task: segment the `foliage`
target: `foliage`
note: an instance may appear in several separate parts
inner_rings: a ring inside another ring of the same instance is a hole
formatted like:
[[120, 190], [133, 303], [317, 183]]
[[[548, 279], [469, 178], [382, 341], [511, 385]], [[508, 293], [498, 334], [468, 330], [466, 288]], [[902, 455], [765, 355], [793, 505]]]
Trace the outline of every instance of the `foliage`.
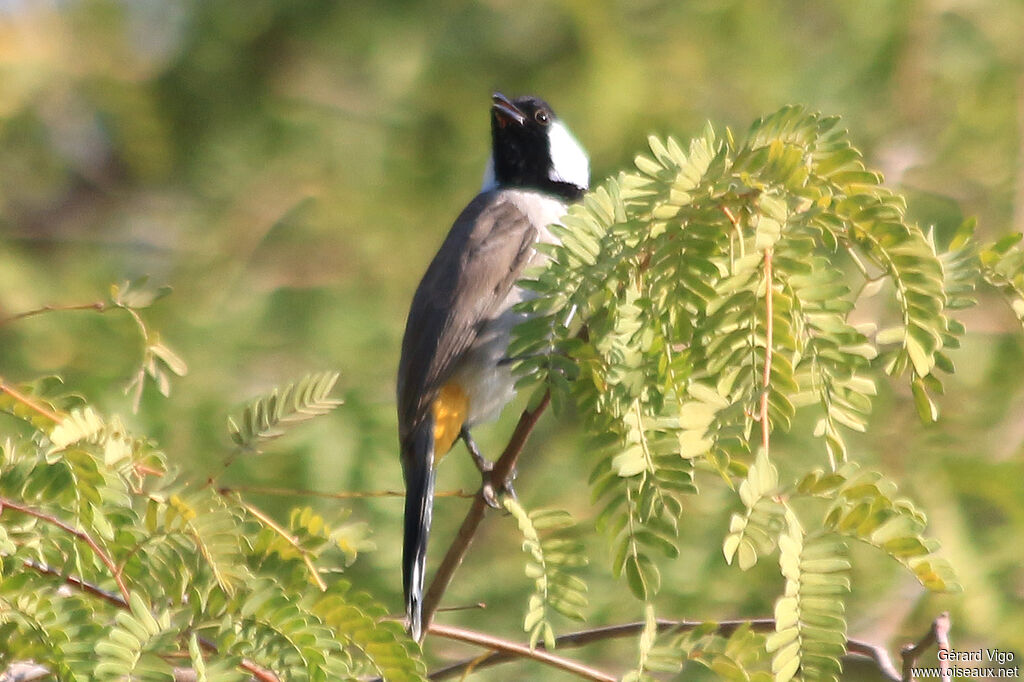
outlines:
[[243, 450], [255, 450], [255, 443], [269, 440], [282, 435], [287, 425], [307, 420], [326, 413], [341, 403], [329, 395], [338, 378], [338, 372], [326, 372], [306, 376], [301, 380], [284, 388], [279, 395], [276, 388], [269, 396], [252, 401], [245, 409], [239, 425], [232, 417], [228, 421], [228, 427], [232, 440]]
[[[598, 521], [612, 539], [612, 572], [624, 574], [635, 597], [651, 604], [660, 589], [659, 557], [678, 557], [676, 535], [695, 472], [707, 470], [737, 490], [745, 511], [734, 515], [724, 544], [725, 558], [746, 570], [777, 548], [786, 589], [775, 605], [775, 634], [766, 641], [776, 682], [785, 682], [799, 673], [806, 679], [837, 679], [846, 642], [845, 598], [851, 586], [844, 534], [876, 547], [903, 564], [930, 590], [960, 590], [934, 539], [924, 536], [925, 516], [883, 476], [852, 461], [848, 433], [866, 431], [879, 375], [908, 376], [920, 417], [928, 423], [938, 418], [932, 394], [943, 391], [936, 372], [953, 372], [949, 351], [958, 347], [964, 328], [949, 312], [973, 304], [972, 292], [984, 279], [1008, 291], [1017, 306], [1020, 256], [1009, 239], [988, 247], [977, 244], [967, 223], [946, 251], [905, 216], [905, 199], [881, 185], [881, 174], [867, 169], [836, 120], [789, 106], [754, 123], [744, 141], [708, 128], [687, 146], [650, 137], [651, 156], [638, 156], [635, 170], [606, 181], [569, 212], [556, 232], [561, 244], [544, 247], [551, 261], [527, 283], [538, 295], [521, 306], [534, 317], [519, 328], [511, 354], [519, 359], [522, 387], [541, 381], [557, 406], [575, 405], [599, 453], [591, 481], [594, 500], [606, 500]], [[771, 434], [793, 429], [800, 409], [815, 412], [819, 454], [827, 469], [781, 476], [768, 455]], [[888, 286], [899, 323], [876, 334], [875, 325], [850, 322], [859, 303]], [[851, 296], [850, 271], [862, 280]], [[828, 505], [803, 504], [811, 498], [823, 498]]]
[[[339, 501], [308, 494], [400, 489], [400, 462], [395, 455], [394, 370], [409, 298], [453, 218], [477, 190], [487, 155], [487, 107], [492, 89], [545, 96], [590, 153], [594, 183], [630, 163], [647, 132], [695, 136], [706, 118], [741, 132], [754, 115], [793, 101], [842, 116], [857, 146], [907, 200], [907, 215], [933, 235], [941, 258], [965, 215], [978, 216], [979, 247], [1023, 226], [1020, 132], [1023, 4], [1015, 0], [950, 3], [595, 2], [587, 3], [351, 3], [224, 0], [214, 3], [69, 0], [5, 3], [0, 12], [0, 141], [0, 376], [42, 392], [82, 395], [106, 421], [119, 414], [131, 433], [156, 440], [191, 480], [220, 470], [225, 418], [239, 402], [319, 368], [337, 368], [345, 408], [305, 425], [255, 459], [240, 455], [219, 480], [231, 488], [290, 489], [298, 494], [243, 493], [247, 501], [286, 528], [292, 507], [310, 507], [333, 523], [342, 505], [371, 532], [378, 551], [360, 553], [345, 577], [399, 611], [400, 502], [389, 496]], [[942, 416], [933, 428], [920, 426], [910, 382], [874, 379], [873, 416], [863, 434], [831, 420], [861, 470], [882, 471], [923, 511], [966, 591], [953, 597], [908, 589], [909, 572], [848, 537], [853, 564], [847, 620], [892, 650], [919, 635], [937, 611], [951, 610], [954, 641], [1024, 651], [1024, 603], [1018, 538], [1024, 533], [1021, 421], [1024, 351], [1017, 320], [985, 286], [976, 293], [979, 305], [954, 317], [969, 326], [941, 394], [923, 386]], [[676, 561], [650, 550], [662, 578], [656, 606], [659, 617], [769, 616], [782, 584], [774, 554], [744, 572], [726, 569], [720, 548], [733, 514], [747, 511], [729, 487], [710, 481], [698, 457], [699, 496], [685, 496]], [[443, 621], [515, 636], [534, 581], [524, 579], [515, 523], [488, 523], [449, 592], [451, 604], [487, 602], [488, 610], [443, 612]], [[519, 490], [526, 508], [563, 507], [587, 530], [598, 510], [585, 479], [597, 462], [571, 411], [541, 420], [520, 462]], [[189, 365], [165, 400], [148, 374], [137, 413], [120, 390], [142, 366], [144, 343], [128, 313], [55, 312], [8, 324], [9, 316], [37, 308], [108, 300], [107, 285], [146, 274], [175, 291], [143, 311], [145, 320]], [[626, 622], [641, 615], [625, 581], [612, 577], [602, 538], [585, 532], [591, 622]], [[771, 454], [785, 487], [825, 463], [813, 428], [822, 412], [800, 407], [789, 432], [773, 432]], [[887, 278], [863, 288], [854, 322], [877, 321], [895, 349], [903, 332]], [[438, 490], [471, 489], [479, 478], [457, 452], [439, 470]], [[501, 421], [474, 434], [484, 454], [499, 452], [520, 410], [511, 405]], [[433, 550], [440, 550], [461, 515], [460, 499], [440, 497]], [[477, 679], [549, 678], [542, 667], [520, 664], [474, 672]], [[618, 665], [635, 653], [596, 645], [569, 652], [595, 664]], [[839, 259], [855, 293], [864, 283], [848, 260]], [[436, 665], [447, 648], [428, 643], [425, 655]], [[694, 659], [685, 676], [712, 677]], [[19, 424], [3, 417], [3, 433], [21, 433]]]
[[[30, 391], [31, 387], [3, 385], [3, 412], [30, 425], [22, 434], [5, 438], [0, 465], [0, 628], [3, 632], [0, 661], [38, 659], [63, 680], [171, 680], [182, 656], [201, 680], [241, 680], [262, 669], [293, 679], [323, 680], [354, 679], [369, 672], [394, 680], [423, 680], [422, 664], [399, 624], [386, 620], [386, 610], [329, 567], [342, 566], [341, 552], [352, 554], [363, 542], [356, 527], [334, 527], [309, 509], [295, 511], [285, 529], [236, 496], [181, 475], [152, 441], [132, 435], [117, 418], [107, 417], [79, 399]], [[307, 377], [253, 403], [244, 427], [230, 432], [245, 446], [300, 421], [326, 412], [337, 403], [327, 395], [338, 375], [331, 373]], [[37, 419], [48, 414], [59, 416], [59, 421]]]
[[[881, 251], [854, 259], [813, 248], [812, 281], [801, 281], [777, 250], [772, 265], [804, 292], [835, 285], [853, 290], [807, 308], [826, 326], [845, 320], [882, 353], [847, 376], [853, 353], [825, 344], [835, 330], [807, 342], [822, 390], [795, 396], [790, 431], [782, 431], [786, 391], [772, 391], [771, 469], [758, 467], [757, 427], [761, 354], [742, 359], [753, 400], [732, 405], [702, 378], [687, 382], [686, 423], [664, 425], [631, 406], [625, 435], [579, 445], [571, 409], [536, 431], [519, 469], [528, 508], [557, 504], [588, 528], [596, 512], [613, 541], [605, 561], [599, 539], [586, 536], [591, 621], [633, 620], [642, 605], [623, 597], [629, 588], [655, 595], [641, 607], [649, 626], [633, 646], [640, 675], [690, 661], [685, 675], [765, 680], [772, 670], [763, 632], [662, 634], [654, 615], [770, 614], [782, 580], [771, 558], [788, 529], [785, 500], [810, 538], [843, 537], [853, 559], [845, 618], [892, 648], [917, 635], [937, 610], [952, 610], [957, 640], [1014, 650], [1024, 647], [1018, 539], [1024, 531], [1020, 422], [1024, 344], [1014, 335], [1024, 299], [1017, 237], [995, 238], [1008, 224], [1021, 230], [1020, 51], [1024, 5], [1007, 0], [955, 3], [489, 3], [439, 9], [430, 4], [290, 3], [274, 0], [203, 3], [72, 0], [61, 3], [10, 3], [0, 10], [0, 135], [5, 147], [0, 163], [0, 375], [15, 379], [25, 403], [0, 390], [2, 436], [18, 453], [66, 460], [61, 475], [93, 482], [111, 472], [68, 449], [47, 454], [30, 439], [52, 431], [51, 407], [95, 450], [113, 428], [128, 436], [105, 439], [104, 456], [158, 440], [187, 481], [203, 481], [224, 448], [224, 406], [307, 371], [322, 365], [342, 369], [346, 409], [309, 425], [259, 458], [239, 457], [218, 482], [295, 490], [293, 494], [196, 495], [192, 485], [152, 513], [165, 535], [144, 547], [157, 583], [189, 571], [239, 594], [249, 583], [233, 571], [239, 547], [224, 531], [241, 518], [263, 575], [285, 570], [306, 588], [335, 580], [321, 568], [345, 563], [345, 578], [398, 609], [398, 505], [387, 496], [351, 502], [353, 526], [338, 526], [337, 503], [306, 492], [393, 490], [402, 476], [394, 452], [393, 369], [409, 295], [451, 218], [476, 188], [486, 155], [486, 97], [493, 87], [545, 95], [589, 149], [597, 178], [631, 159], [639, 134], [652, 130], [694, 131], [704, 118], [733, 123], [792, 100], [843, 113], [860, 148], [900, 191], [943, 267], [945, 332], [919, 293], [936, 290], [933, 265], [897, 285]], [[4, 580], [18, 594], [21, 628], [52, 635], [33, 640], [39, 659], [93, 660], [101, 626], [119, 623], [73, 586], [53, 595], [58, 576]], [[527, 603], [538, 587], [510, 557], [521, 540], [510, 522], [476, 540], [471, 600], [490, 603], [488, 611], [446, 613], [443, 618], [517, 632], [512, 604]], [[48, 508], [89, 528], [122, 523], [102, 503], [60, 486]], [[211, 656], [197, 634], [176, 639], [182, 666], [237, 678], [236, 655]], [[920, 508], [967, 591], [953, 598], [905, 589], [910, 573], [933, 586], [953, 580], [936, 562]], [[148, 272], [176, 293], [143, 310], [155, 290], [118, 284], [111, 295], [82, 303], [103, 285]], [[139, 629], [128, 651], [164, 645], [159, 599], [150, 604], [159, 629]], [[352, 588], [316, 613], [322, 621], [355, 617]], [[719, 361], [742, 346], [739, 326], [730, 337], [698, 339]], [[735, 492], [757, 471], [773, 470], [751, 509]], [[474, 483], [453, 456], [442, 470], [439, 488]], [[458, 502], [438, 498], [436, 537], [443, 538]], [[503, 444], [507, 422], [477, 436], [486, 453]], [[577, 363], [555, 354], [550, 382], [575, 375]], [[147, 334], [112, 298], [138, 310], [162, 334]], [[957, 230], [964, 213], [978, 215], [981, 240]], [[884, 199], [869, 237], [893, 229]], [[345, 649], [383, 645], [368, 626]], [[903, 381], [881, 378], [889, 361], [904, 362]], [[616, 332], [627, 336], [635, 314], [622, 305]], [[623, 663], [590, 647], [579, 655], [610, 666]], [[774, 290], [776, 313], [803, 298]], [[748, 571], [725, 571], [722, 551], [737, 542], [732, 561]], [[992, 285], [1011, 298], [1012, 315], [993, 302]], [[0, 533], [24, 517], [9, 508], [0, 515]], [[756, 296], [748, 322], [767, 337]], [[952, 376], [916, 375], [915, 358]], [[777, 324], [773, 346], [803, 333]], [[73, 310], [11, 321], [20, 310]], [[210, 525], [187, 519], [190, 505], [212, 516]], [[104, 620], [96, 625], [74, 614], [99, 608]], [[907, 246], [910, 257], [928, 257], [919, 238]], [[779, 352], [772, 382], [790, 372]], [[362, 552], [367, 527], [380, 551]], [[946, 349], [947, 334], [958, 337], [965, 351]], [[554, 392], [562, 406], [573, 402], [568, 389]], [[732, 211], [747, 233], [753, 217]], [[130, 474], [158, 491], [151, 476]]]
[[551, 617], [554, 612], [576, 621], [584, 621], [584, 610], [587, 606], [587, 584], [569, 571], [587, 562], [581, 542], [566, 536], [566, 530], [573, 527], [571, 516], [563, 510], [537, 510], [529, 513], [514, 499], [507, 497], [503, 501], [503, 506], [516, 520], [523, 537], [523, 549], [529, 556], [525, 571], [527, 577], [534, 580], [535, 591], [530, 596], [523, 626], [529, 637], [530, 648], [536, 647], [538, 642], [543, 642], [548, 649], [555, 649], [555, 637]]

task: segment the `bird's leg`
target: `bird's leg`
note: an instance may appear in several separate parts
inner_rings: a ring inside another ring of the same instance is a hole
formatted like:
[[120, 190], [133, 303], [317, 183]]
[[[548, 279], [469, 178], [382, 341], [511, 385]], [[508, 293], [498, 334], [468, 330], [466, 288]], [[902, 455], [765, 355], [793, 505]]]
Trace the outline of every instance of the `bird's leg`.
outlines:
[[481, 491], [484, 501], [493, 508], [501, 508], [497, 498], [499, 492], [509, 495], [515, 500], [516, 496], [512, 484], [516, 474], [514, 468], [508, 479], [499, 483], [497, 491], [492, 476], [494, 463], [484, 457], [480, 452], [478, 447], [467, 428], [463, 427], [459, 435], [465, 443], [474, 462], [482, 477], [482, 486]]

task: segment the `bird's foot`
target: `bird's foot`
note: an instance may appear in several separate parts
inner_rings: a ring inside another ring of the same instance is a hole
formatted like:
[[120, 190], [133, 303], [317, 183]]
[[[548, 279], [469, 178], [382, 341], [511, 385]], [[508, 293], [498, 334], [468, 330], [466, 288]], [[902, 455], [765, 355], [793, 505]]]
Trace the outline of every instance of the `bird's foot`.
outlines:
[[495, 464], [483, 456], [467, 428], [464, 427], [460, 434], [465, 443], [476, 466], [482, 477], [481, 496], [487, 505], [496, 509], [501, 509], [500, 496], [510, 496], [513, 500], [517, 499], [512, 483], [516, 476], [515, 467], [504, 481], [495, 481], [493, 473]]
[[501, 498], [506, 496], [517, 501], [517, 496], [513, 486], [513, 482], [516, 476], [515, 468], [504, 481], [495, 481], [493, 473], [493, 463], [487, 462], [484, 468], [481, 468], [482, 483], [481, 490], [481, 495], [485, 503], [496, 510], [502, 508], [501, 502]]

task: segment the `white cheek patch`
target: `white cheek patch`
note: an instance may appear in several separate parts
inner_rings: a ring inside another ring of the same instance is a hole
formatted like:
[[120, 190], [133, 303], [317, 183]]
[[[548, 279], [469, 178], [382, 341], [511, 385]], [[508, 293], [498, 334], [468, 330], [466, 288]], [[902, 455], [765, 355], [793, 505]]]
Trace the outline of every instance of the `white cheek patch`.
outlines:
[[586, 190], [589, 186], [589, 161], [587, 156], [580, 145], [568, 130], [561, 122], [556, 121], [551, 124], [548, 134], [552, 167], [549, 173], [549, 177], [552, 181], [569, 183]]
[[481, 192], [486, 192], [497, 188], [497, 183], [495, 175], [493, 152], [489, 157], [486, 165], [482, 183]]

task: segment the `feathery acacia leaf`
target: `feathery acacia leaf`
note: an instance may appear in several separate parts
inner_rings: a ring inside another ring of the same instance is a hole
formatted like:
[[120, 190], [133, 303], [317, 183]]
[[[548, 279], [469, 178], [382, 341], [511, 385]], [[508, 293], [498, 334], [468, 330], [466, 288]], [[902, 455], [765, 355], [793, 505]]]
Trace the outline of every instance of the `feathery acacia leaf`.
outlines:
[[559, 510], [537, 510], [529, 513], [513, 498], [505, 497], [502, 505], [516, 520], [523, 539], [523, 549], [529, 556], [526, 566], [526, 576], [534, 580], [534, 590], [529, 599], [528, 609], [523, 626], [528, 635], [531, 649], [541, 641], [549, 651], [555, 648], [555, 637], [551, 616], [556, 612], [569, 619], [582, 621], [587, 603], [587, 585], [570, 570], [587, 563], [582, 544], [566, 536], [565, 532], [574, 526], [569, 513]]
[[342, 402], [329, 396], [339, 376], [335, 371], [308, 375], [299, 381], [287, 385], [282, 389], [275, 389], [268, 395], [252, 401], [245, 409], [240, 419], [228, 418], [228, 427], [231, 438], [241, 449], [257, 451], [258, 444], [282, 436], [287, 427], [327, 413]]

